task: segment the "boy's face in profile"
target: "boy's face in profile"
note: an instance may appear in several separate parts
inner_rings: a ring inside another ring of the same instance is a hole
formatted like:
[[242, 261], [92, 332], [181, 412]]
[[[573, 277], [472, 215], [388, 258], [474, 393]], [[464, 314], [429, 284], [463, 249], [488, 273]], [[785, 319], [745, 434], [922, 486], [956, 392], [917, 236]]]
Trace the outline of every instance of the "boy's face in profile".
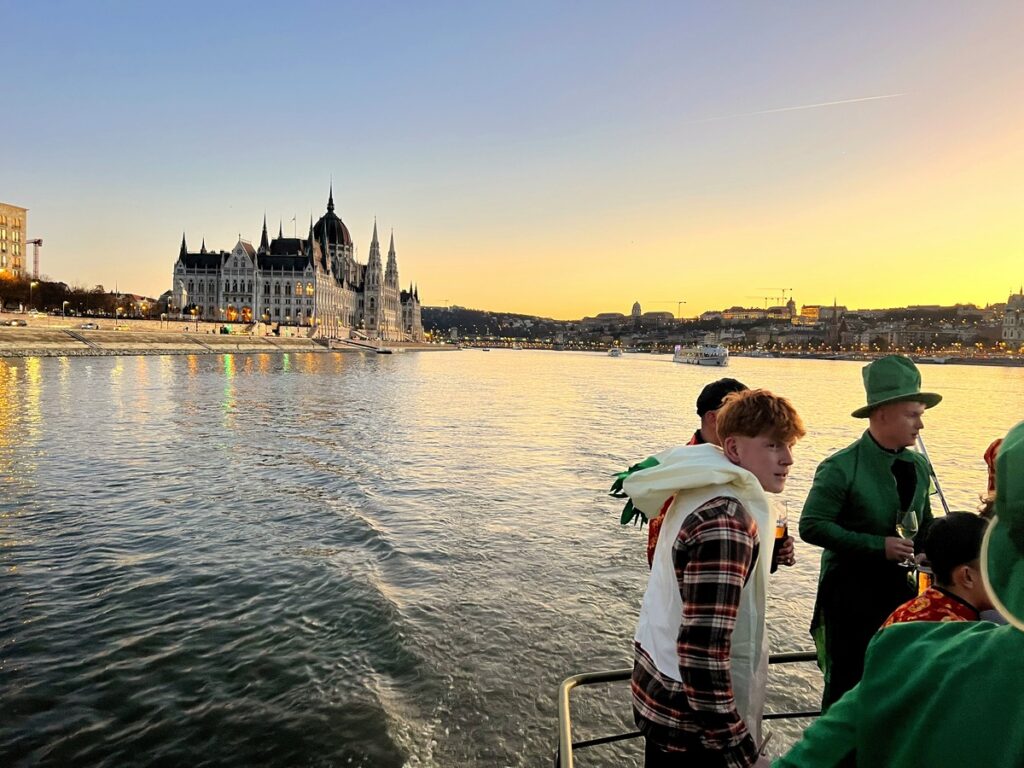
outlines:
[[757, 477], [764, 491], [771, 493], [780, 493], [784, 489], [790, 466], [793, 462], [793, 446], [795, 442], [789, 443], [782, 441], [772, 434], [766, 432], [754, 437], [735, 435], [725, 438], [722, 448], [729, 460], [749, 471]]

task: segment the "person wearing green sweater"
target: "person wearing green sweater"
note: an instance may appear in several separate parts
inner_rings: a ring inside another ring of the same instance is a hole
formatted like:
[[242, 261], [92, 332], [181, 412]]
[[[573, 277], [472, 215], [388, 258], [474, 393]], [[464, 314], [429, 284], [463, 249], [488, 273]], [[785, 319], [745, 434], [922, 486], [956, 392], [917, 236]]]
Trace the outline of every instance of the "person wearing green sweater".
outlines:
[[1007, 625], [979, 622], [912, 622], [882, 628], [869, 645], [862, 680], [804, 732], [802, 740], [773, 764], [773, 768], [887, 767], [894, 768], [984, 766], [988, 768], [1019, 768], [1024, 765], [1024, 421], [1011, 429], [998, 452], [994, 517], [985, 534], [981, 555], [981, 571], [985, 587], [996, 608], [1009, 620]]
[[896, 355], [880, 358], [862, 369], [868, 403], [852, 413], [855, 418], [868, 418], [869, 426], [860, 439], [819, 464], [799, 522], [799, 533], [804, 542], [823, 547], [817, 596], [811, 628], [825, 682], [822, 706], [824, 711], [861, 680], [865, 650], [874, 633], [894, 609], [913, 596], [904, 565], [914, 557], [913, 531], [924, 533], [932, 518], [929, 498], [930, 474], [925, 457], [906, 448], [913, 446], [922, 427], [922, 413], [942, 400], [940, 395], [920, 391], [921, 376], [910, 359]]

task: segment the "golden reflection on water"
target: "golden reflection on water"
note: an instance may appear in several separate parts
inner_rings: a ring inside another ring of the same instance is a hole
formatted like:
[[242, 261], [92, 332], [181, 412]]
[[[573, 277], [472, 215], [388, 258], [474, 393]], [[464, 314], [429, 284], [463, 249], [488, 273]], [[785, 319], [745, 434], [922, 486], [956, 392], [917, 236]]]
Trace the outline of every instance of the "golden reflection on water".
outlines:
[[135, 357], [136, 365], [132, 377], [137, 383], [133, 390], [134, 398], [131, 409], [133, 422], [146, 423], [150, 417], [150, 358], [146, 356]]
[[230, 354], [223, 355], [224, 385], [222, 407], [224, 412], [223, 425], [229, 428], [234, 426], [235, 416], [235, 377], [236, 373], [234, 356]]
[[199, 361], [197, 355], [192, 354], [187, 356], [187, 363], [189, 376], [192, 378], [198, 376], [199, 370]]
[[0, 480], [16, 480], [13, 452], [13, 447], [17, 442], [18, 420], [18, 399], [20, 394], [18, 384], [18, 367], [3, 361], [0, 365], [0, 390], [4, 394], [0, 398]]
[[25, 424], [22, 431], [25, 436], [36, 440], [40, 436], [41, 420], [42, 382], [41, 369], [41, 357], [31, 357], [25, 359], [25, 370], [26, 378], [24, 392], [25, 397], [24, 410], [26, 417]]

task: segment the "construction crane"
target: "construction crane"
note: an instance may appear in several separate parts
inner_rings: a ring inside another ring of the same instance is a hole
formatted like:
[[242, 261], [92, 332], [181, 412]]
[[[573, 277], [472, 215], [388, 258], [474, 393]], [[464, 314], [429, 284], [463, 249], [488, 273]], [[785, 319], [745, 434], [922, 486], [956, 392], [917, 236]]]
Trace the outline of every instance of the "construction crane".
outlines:
[[39, 261], [40, 257], [39, 248], [43, 245], [43, 241], [40, 237], [36, 239], [31, 239], [26, 241], [26, 244], [30, 244], [34, 246], [33, 257], [33, 279], [39, 280], [40, 270], [40, 266]]
[[677, 304], [677, 310], [676, 314], [679, 320], [681, 317], [681, 305], [687, 302], [684, 300], [663, 300], [661, 301], [657, 301], [651, 302], [662, 304], [666, 303], [670, 304], [675, 303]]

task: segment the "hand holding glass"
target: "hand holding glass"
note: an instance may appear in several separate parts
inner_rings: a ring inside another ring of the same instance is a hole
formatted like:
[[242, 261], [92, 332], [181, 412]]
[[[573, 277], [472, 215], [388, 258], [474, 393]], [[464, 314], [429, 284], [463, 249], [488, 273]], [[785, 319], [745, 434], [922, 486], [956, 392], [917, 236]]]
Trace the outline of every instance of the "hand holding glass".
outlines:
[[[918, 531], [919, 525], [916, 511], [912, 509], [901, 514], [896, 525], [896, 532], [900, 538], [909, 540], [914, 538]], [[909, 557], [898, 563], [903, 567], [911, 568], [916, 566], [916, 561], [913, 557]]]

